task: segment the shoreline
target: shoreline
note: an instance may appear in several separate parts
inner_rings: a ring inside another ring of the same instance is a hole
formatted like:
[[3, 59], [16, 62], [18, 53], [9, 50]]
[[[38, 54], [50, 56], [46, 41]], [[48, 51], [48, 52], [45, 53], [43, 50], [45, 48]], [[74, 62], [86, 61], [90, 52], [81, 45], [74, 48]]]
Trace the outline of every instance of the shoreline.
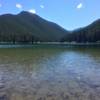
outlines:
[[100, 43], [91, 42], [90, 44], [90, 42], [86, 43], [78, 43], [74, 42], [76, 43], [72, 42], [41, 42], [27, 43], [15, 43], [3, 42], [4, 43], [0, 43], [0, 45], [39, 45], [43, 44], [54, 45], [100, 45]]
[[43, 42], [41, 43], [35, 43], [31, 44], [33, 43], [26, 43], [28, 44], [23, 43], [25, 44], [19, 43], [14, 43], [16, 44], [10, 43], [0, 43], [0, 48], [18, 48], [31, 47], [40, 47], [38, 46], [45, 47], [45, 46], [52, 47], [70, 47], [68, 48], [73, 47], [85, 47], [83, 48], [88, 47], [100, 47], [100, 43], [66, 43], [52, 42]]

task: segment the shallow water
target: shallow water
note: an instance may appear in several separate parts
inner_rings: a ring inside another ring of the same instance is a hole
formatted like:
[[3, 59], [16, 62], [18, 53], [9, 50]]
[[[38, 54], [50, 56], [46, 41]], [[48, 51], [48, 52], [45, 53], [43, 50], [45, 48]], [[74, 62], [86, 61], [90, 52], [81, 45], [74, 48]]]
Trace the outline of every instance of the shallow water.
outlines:
[[13, 48], [1, 48], [0, 51], [0, 100], [100, 100], [100, 48], [86, 48], [62, 47], [64, 46], [60, 47], [52, 46], [54, 47], [44, 46], [33, 46], [33, 47]]

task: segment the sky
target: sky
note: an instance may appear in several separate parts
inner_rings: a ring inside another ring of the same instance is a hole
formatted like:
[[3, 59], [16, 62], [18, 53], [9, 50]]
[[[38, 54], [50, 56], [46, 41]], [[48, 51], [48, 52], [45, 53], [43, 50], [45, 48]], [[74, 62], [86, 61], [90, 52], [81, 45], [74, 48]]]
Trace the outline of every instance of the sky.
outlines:
[[96, 20], [100, 18], [100, 0], [0, 0], [0, 15], [8, 13], [17, 14], [22, 11], [28, 11], [34, 14], [36, 14], [50, 21], [54, 22], [58, 24], [64, 28], [68, 30], [72, 30], [89, 25], [91, 23]]

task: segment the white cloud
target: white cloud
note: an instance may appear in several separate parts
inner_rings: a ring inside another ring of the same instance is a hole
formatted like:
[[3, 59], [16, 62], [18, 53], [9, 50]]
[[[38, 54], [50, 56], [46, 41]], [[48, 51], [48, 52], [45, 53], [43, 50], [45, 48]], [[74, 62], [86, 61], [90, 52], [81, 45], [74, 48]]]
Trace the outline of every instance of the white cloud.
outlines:
[[34, 9], [30, 9], [29, 12], [35, 14], [36, 12], [36, 10]]
[[2, 4], [0, 4], [0, 7], [2, 7]]
[[81, 9], [83, 6], [83, 4], [81, 3], [77, 5], [77, 9]]
[[40, 5], [41, 8], [44, 8], [44, 5]]
[[16, 4], [16, 8], [22, 9], [22, 5], [18, 3]]

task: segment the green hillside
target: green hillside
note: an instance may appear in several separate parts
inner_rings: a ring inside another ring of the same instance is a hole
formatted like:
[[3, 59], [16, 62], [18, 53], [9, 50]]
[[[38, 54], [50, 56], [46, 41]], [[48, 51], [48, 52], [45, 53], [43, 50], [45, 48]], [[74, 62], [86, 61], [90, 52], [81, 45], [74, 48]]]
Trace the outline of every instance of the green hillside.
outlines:
[[23, 11], [24, 12], [22, 12], [17, 15], [8, 14], [2, 15], [0, 17], [0, 41], [3, 42], [31, 42], [41, 41], [42, 42], [56, 42], [62, 40], [60, 39], [66, 35], [67, 31], [58, 25], [52, 22], [47, 21], [40, 17], [38, 15]]
[[71, 41], [80, 42], [78, 43], [82, 42], [84, 43], [85, 42], [96, 42], [100, 41], [100, 19], [96, 21], [86, 27], [75, 30], [66, 35], [61, 41], [66, 42], [64, 41], [69, 42], [73, 42]]

